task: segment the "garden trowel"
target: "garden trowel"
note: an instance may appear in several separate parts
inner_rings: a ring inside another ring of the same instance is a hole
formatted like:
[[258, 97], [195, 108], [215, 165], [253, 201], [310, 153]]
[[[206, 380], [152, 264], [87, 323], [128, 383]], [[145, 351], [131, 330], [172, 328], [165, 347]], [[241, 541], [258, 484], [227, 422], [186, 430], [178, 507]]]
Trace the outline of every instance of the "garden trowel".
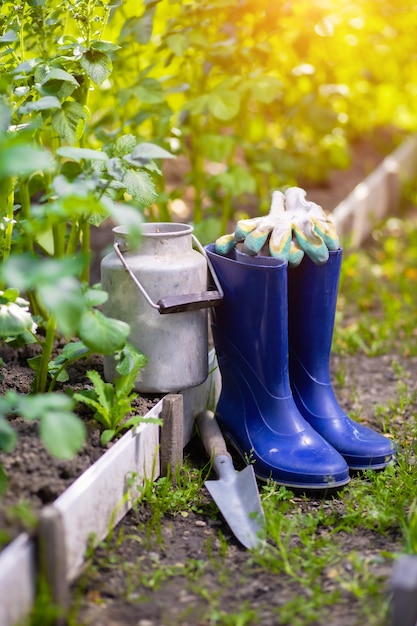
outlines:
[[205, 482], [205, 486], [214, 500], [228, 525], [238, 540], [248, 549], [261, 548], [264, 542], [264, 536], [265, 520], [255, 476], [253, 466], [249, 465], [243, 470], [237, 473], [234, 468], [231, 456], [227, 450], [224, 439], [213, 413], [207, 409], [197, 414], [196, 421], [202, 442], [207, 453], [213, 461], [214, 470], [218, 476], [218, 480], [210, 480]]

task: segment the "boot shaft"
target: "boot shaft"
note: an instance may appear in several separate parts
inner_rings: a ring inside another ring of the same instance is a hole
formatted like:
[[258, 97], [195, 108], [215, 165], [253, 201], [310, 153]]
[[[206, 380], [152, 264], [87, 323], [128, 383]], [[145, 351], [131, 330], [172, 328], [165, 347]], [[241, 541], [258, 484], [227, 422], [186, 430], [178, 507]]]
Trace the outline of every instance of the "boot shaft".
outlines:
[[[251, 366], [261, 382], [270, 393], [277, 396], [290, 396], [288, 368], [288, 326], [287, 285], [287, 266], [285, 262], [271, 257], [251, 257], [236, 250], [229, 256], [218, 255], [214, 251], [214, 245], [209, 245], [206, 249], [211, 262], [224, 291], [224, 297], [220, 306], [213, 308], [213, 335], [216, 343], [216, 329], [218, 327]], [[216, 347], [219, 357], [222, 349], [220, 342]]]
[[314, 372], [314, 377], [322, 382], [329, 383], [329, 364], [333, 335], [340, 274], [343, 250], [329, 251], [329, 260], [322, 266], [315, 265], [306, 255], [298, 267], [288, 269], [288, 307], [289, 341], [290, 351], [298, 357], [309, 372]]

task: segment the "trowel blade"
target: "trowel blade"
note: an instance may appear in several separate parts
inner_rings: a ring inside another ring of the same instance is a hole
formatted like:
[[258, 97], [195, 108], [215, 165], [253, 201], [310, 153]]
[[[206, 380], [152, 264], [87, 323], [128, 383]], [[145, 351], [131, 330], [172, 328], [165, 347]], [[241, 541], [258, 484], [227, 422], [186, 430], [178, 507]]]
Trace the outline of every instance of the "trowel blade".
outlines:
[[253, 466], [249, 465], [237, 474], [231, 460], [221, 456], [222, 462], [217, 464], [216, 469], [220, 479], [207, 481], [205, 485], [236, 538], [248, 549], [260, 548], [263, 544], [264, 538], [265, 520], [255, 476]]

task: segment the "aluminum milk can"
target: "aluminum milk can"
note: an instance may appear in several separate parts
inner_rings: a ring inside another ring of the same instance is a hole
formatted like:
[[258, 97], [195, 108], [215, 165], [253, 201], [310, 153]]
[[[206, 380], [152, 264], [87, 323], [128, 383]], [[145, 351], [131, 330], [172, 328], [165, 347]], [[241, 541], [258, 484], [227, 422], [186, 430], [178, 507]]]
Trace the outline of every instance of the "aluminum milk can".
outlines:
[[[220, 303], [223, 294], [206, 253], [192, 233], [192, 226], [176, 223], [150, 223], [142, 225], [142, 238], [136, 249], [130, 249], [127, 237], [127, 228], [120, 226], [114, 228], [114, 251], [103, 258], [101, 265], [102, 288], [109, 293], [108, 301], [103, 305], [103, 314], [127, 322], [131, 328], [129, 341], [148, 357], [149, 361], [136, 380], [135, 389], [140, 392], [176, 392], [202, 383], [208, 377], [208, 308]], [[112, 382], [117, 375], [113, 357], [104, 357], [104, 374], [107, 381]], [[216, 289], [207, 291], [208, 272], [211, 273]], [[200, 251], [193, 249], [193, 243]]]

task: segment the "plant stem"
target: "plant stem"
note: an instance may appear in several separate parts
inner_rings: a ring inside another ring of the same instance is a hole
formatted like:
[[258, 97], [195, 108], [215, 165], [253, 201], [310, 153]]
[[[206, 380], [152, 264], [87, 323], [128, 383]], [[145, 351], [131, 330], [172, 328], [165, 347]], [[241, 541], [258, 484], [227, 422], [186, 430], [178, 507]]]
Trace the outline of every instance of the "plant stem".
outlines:
[[[203, 222], [203, 187], [205, 178], [204, 175], [204, 157], [197, 148], [191, 158], [192, 175], [192, 179], [195, 192], [194, 202], [193, 221], [197, 224]], [[193, 130], [193, 135], [198, 137], [199, 131], [195, 135], [195, 130]]]
[[39, 368], [36, 379], [36, 392], [41, 393], [45, 393], [47, 388], [48, 366], [50, 361], [54, 343], [56, 328], [56, 320], [51, 316], [48, 320], [45, 339], [43, 346], [42, 355]]
[[[29, 184], [27, 179], [21, 182], [19, 190], [20, 192], [21, 216], [21, 220], [30, 220], [30, 199]], [[33, 239], [29, 236], [25, 236], [23, 239], [23, 250], [27, 252], [33, 252]]]
[[66, 256], [70, 257], [74, 255], [76, 252], [78, 244], [80, 231], [80, 227], [78, 222], [74, 220], [71, 225], [70, 231], [67, 244], [66, 251]]
[[68, 359], [56, 373], [51, 379], [50, 383], [48, 387], [48, 392], [52, 392], [54, 389], [58, 378], [63, 371], [71, 365], [81, 359], [85, 359], [94, 353], [90, 350], [84, 353], [80, 356], [78, 356], [72, 359]]
[[90, 224], [86, 219], [81, 226], [81, 250], [87, 262], [85, 262], [84, 268], [81, 276], [81, 280], [87, 283], [89, 282], [90, 276], [89, 260], [90, 256], [91, 232]]
[[230, 193], [226, 193], [223, 199], [222, 206], [221, 226], [220, 231], [222, 233], [228, 232], [228, 225], [229, 221], [232, 211], [232, 198]]
[[14, 220], [14, 190], [12, 178], [8, 178], [1, 187], [1, 192], [6, 196], [6, 221], [4, 239], [4, 246], [2, 251], [3, 263], [9, 258], [11, 251]]
[[54, 258], [62, 258], [65, 254], [65, 248], [66, 226], [65, 222], [60, 224], [54, 225], [52, 231], [53, 229], [54, 253]]

